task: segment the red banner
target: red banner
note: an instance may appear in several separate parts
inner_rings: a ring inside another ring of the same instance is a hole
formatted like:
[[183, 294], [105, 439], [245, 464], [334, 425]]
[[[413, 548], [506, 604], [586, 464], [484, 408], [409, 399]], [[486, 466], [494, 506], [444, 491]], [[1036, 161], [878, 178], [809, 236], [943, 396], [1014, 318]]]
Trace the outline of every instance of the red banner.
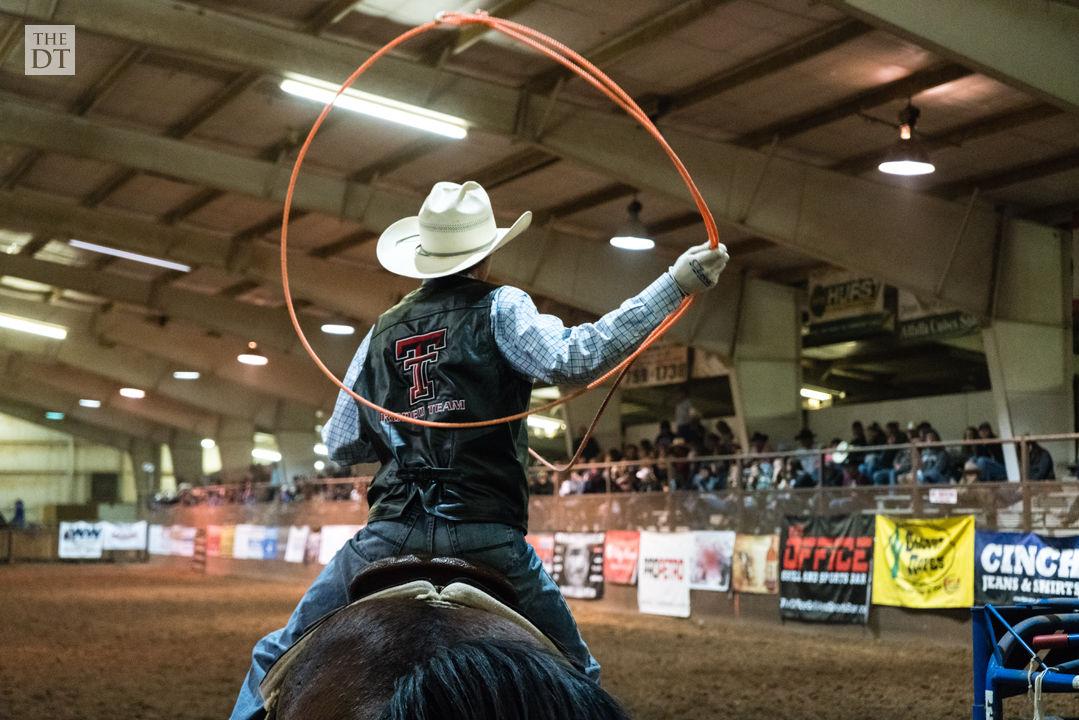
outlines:
[[545, 570], [550, 573], [553, 567], [554, 545], [554, 535], [550, 533], [538, 533], [536, 534], [526, 534], [525, 539], [532, 547], [542, 563]]
[[639, 552], [640, 533], [636, 531], [613, 531], [607, 531], [604, 558], [604, 576], [606, 581], [615, 584], [632, 585], [636, 583], [637, 568]]

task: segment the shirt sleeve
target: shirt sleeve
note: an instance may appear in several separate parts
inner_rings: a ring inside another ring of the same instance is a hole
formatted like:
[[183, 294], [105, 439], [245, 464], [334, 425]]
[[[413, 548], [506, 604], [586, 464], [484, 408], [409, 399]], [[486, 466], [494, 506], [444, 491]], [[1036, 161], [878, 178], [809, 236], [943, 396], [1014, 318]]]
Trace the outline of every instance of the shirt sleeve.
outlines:
[[[324, 424], [322, 432], [323, 443], [327, 446], [329, 456], [334, 462], [344, 466], [378, 460], [369, 444], [362, 438], [359, 425], [359, 411], [358, 404], [352, 396], [342, 390], [338, 395], [333, 413], [328, 422]], [[350, 365], [342, 382], [350, 388], [354, 388], [362, 370], [367, 355], [371, 337], [370, 330], [360, 345]]]
[[555, 316], [539, 313], [530, 296], [520, 289], [507, 286], [495, 291], [492, 306], [492, 329], [498, 349], [510, 365], [521, 374], [538, 381], [559, 384], [583, 384], [595, 379], [627, 357], [668, 314], [675, 309], [685, 296], [669, 273], [664, 273], [640, 293], [594, 322], [568, 328]]

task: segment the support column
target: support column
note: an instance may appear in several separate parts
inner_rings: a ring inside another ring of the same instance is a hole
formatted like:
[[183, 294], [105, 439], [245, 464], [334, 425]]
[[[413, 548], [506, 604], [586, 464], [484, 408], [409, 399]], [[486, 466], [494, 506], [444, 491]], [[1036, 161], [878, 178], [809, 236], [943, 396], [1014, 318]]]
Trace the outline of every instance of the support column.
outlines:
[[[606, 386], [597, 389], [561, 406], [564, 410], [568, 435], [567, 444], [569, 454], [577, 449], [574, 441], [579, 442], [581, 438], [580, 428], [589, 426], [607, 392]], [[603, 452], [611, 448], [622, 448], [621, 404], [622, 390], [617, 390], [593, 433]], [[575, 388], [563, 387], [559, 389], [564, 395]]]
[[297, 475], [311, 477], [315, 473], [314, 464], [319, 458], [314, 451], [315, 444], [321, 441], [313, 429], [306, 430], [278, 430], [274, 435], [280, 452], [282, 456], [281, 465], [282, 470], [281, 477], [287, 482]]
[[251, 452], [254, 447], [254, 426], [251, 422], [234, 418], [223, 418], [219, 427], [217, 442], [221, 458], [221, 476], [224, 481], [241, 479], [247, 471], [252, 462]]
[[741, 435], [742, 447], [747, 447], [748, 434], [759, 431], [769, 435], [773, 444], [791, 441], [801, 426], [800, 403], [801, 372], [800, 363], [801, 334], [797, 290], [751, 278], [746, 278], [742, 286], [732, 356], [731, 388], [740, 427], [735, 430]]
[[203, 477], [202, 466], [203, 450], [201, 446], [201, 438], [194, 434], [181, 432], [174, 432], [168, 445], [171, 456], [174, 476], [178, 485], [183, 482], [200, 485]]
[[[995, 263], [996, 275], [990, 325], [983, 330], [983, 340], [995, 404], [997, 432], [1002, 437], [1071, 431], [1074, 425], [1072, 389], [1073, 362], [1071, 328], [1071, 235], [1054, 229], [1023, 221], [1009, 221], [1001, 238]], [[1009, 479], [1019, 480], [1019, 461], [1014, 447], [1005, 445], [1004, 450]], [[1068, 444], [1046, 444], [1057, 463], [1067, 458]]]
[[152, 441], [141, 439], [132, 439], [129, 450], [135, 479], [135, 488], [140, 506], [144, 504], [145, 499], [153, 496], [160, 488], [160, 458], [159, 445]]

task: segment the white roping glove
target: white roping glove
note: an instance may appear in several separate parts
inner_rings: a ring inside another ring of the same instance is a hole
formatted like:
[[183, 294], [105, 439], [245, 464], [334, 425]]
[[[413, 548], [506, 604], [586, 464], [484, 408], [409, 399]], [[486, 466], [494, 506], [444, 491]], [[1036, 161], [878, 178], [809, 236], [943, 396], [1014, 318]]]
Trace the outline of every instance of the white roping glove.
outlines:
[[682, 254], [668, 270], [679, 286], [687, 295], [710, 289], [715, 286], [721, 273], [730, 259], [725, 245], [721, 244], [714, 250], [706, 243], [692, 247]]

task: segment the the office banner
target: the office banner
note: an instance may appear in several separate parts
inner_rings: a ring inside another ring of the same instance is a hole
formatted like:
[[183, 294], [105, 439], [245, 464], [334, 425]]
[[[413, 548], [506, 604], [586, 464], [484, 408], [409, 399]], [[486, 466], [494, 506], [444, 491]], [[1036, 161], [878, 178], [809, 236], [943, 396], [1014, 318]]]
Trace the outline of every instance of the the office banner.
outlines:
[[976, 602], [1001, 604], [1034, 602], [1044, 598], [1079, 597], [1079, 536], [1051, 537], [1030, 533], [977, 531], [975, 544]]
[[735, 540], [732, 567], [734, 591], [743, 593], [774, 594], [778, 592], [778, 549], [779, 539], [778, 535], [750, 535], [738, 533]]
[[645, 531], [640, 533], [640, 550], [638, 586], [638, 609], [643, 613], [680, 617], [690, 617], [690, 566], [693, 549], [693, 534], [686, 532], [664, 533]]
[[972, 606], [974, 599], [974, 565], [975, 521], [972, 515], [933, 519], [899, 519], [877, 514], [874, 549], [872, 595], [872, 604], [918, 608], [955, 608]]
[[604, 589], [604, 533], [556, 533], [554, 539], [553, 570], [552, 577], [564, 596], [570, 598], [595, 600], [602, 598]]
[[147, 549], [147, 540], [148, 524], [145, 520], [135, 522], [103, 522], [103, 528], [104, 534], [103, 549], [107, 551], [142, 551]]
[[638, 563], [640, 535], [638, 531], [611, 530], [606, 532], [604, 559], [604, 577], [607, 582], [624, 585], [632, 585], [636, 583]]
[[786, 517], [781, 538], [782, 554], [780, 572], [780, 615], [785, 619], [841, 623], [867, 623], [869, 613], [871, 568], [875, 527], [873, 515], [854, 514], [841, 516], [804, 518]]
[[736, 533], [732, 531], [697, 531], [692, 533], [693, 539], [693, 552], [690, 583], [692, 589], [724, 592], [730, 590], [731, 569]]
[[223, 555], [221, 546], [223, 533], [223, 527], [218, 525], [208, 525], [206, 528], [206, 551], [207, 557], [219, 557]]
[[101, 559], [104, 546], [104, 524], [100, 522], [92, 522], [79, 521], [75, 522], [60, 522], [59, 529], [58, 554], [61, 559]]

